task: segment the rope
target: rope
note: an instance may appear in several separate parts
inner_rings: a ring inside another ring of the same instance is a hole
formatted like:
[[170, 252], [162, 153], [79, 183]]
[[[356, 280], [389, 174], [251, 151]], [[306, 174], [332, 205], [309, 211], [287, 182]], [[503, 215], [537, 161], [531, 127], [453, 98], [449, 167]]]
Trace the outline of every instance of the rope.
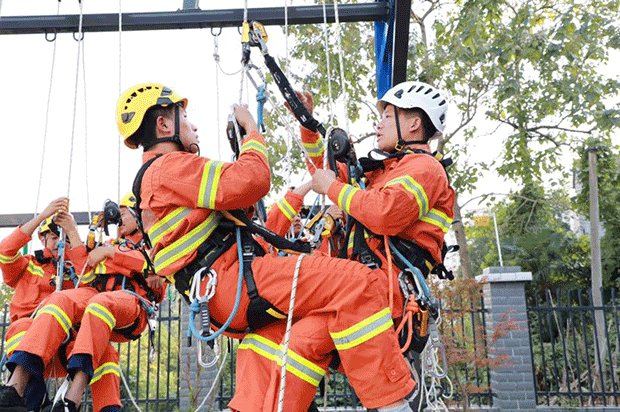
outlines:
[[136, 402], [135, 398], [133, 396], [130, 388], [125, 378], [122, 368], [119, 367], [121, 377], [127, 393], [134, 407], [135, 407], [138, 412], [142, 412], [142, 411]]
[[69, 162], [69, 167], [67, 187], [67, 197], [70, 197], [70, 190], [71, 178], [73, 155], [75, 132], [75, 127], [77, 107], [77, 99], [79, 80], [79, 71], [81, 52], [81, 43], [83, 40], [82, 28], [83, 18], [83, 12], [82, 1], [78, 0], [80, 13], [79, 15], [78, 38], [78, 48], [76, 68], [74, 99], [72, 130], [70, 144], [71, 142]]
[[294, 308], [297, 284], [301, 263], [306, 254], [300, 254], [297, 260], [293, 280], [287, 323], [283, 352], [280, 384], [280, 388], [278, 406], [278, 412], [282, 412], [286, 380], [286, 370], [291, 327], [292, 323]]
[[349, 131], [348, 101], [349, 101], [348, 93], [346, 87], [344, 72], [344, 67], [342, 54], [341, 35], [341, 27], [339, 19], [338, 6], [338, 1], [334, 0], [334, 7], [336, 27], [336, 41], [337, 45], [339, 62], [340, 70], [340, 74], [342, 89], [344, 94], [345, 106], [345, 113], [344, 113], [347, 135]]
[[220, 123], [220, 106], [219, 83], [219, 71], [218, 69], [220, 60], [218, 42], [218, 38], [221, 33], [221, 28], [219, 34], [215, 35], [212, 29], [212, 33], [214, 40], [214, 51], [213, 56], [215, 64], [215, 73], [216, 95], [216, 111], [217, 127], [216, 132], [218, 137], [217, 142], [218, 155], [218, 159], [221, 159], [221, 154]]
[[[84, 142], [85, 162], [85, 175], [86, 191], [86, 195], [88, 218], [89, 222], [93, 221], [92, 220], [92, 216], [90, 202], [89, 184], [88, 171], [88, 137], [87, 104], [86, 74], [85, 63], [85, 43], [80, 41], [81, 45], [82, 65], [84, 101], [84, 134], [85, 138]], [[120, 168], [119, 171], [120, 174]]]
[[[119, 82], [118, 87], [118, 91], [119, 97], [122, 92], [122, 27], [122, 0], [119, 0], [119, 11], [118, 15], [119, 29], [119, 65], [118, 78]], [[117, 186], [117, 198], [120, 203], [121, 196], [121, 138], [119, 134], [118, 139], [118, 150], [117, 155], [118, 163]]]
[[[43, 173], [43, 167], [45, 158], [47, 135], [49, 120], [49, 115], [51, 98], [54, 73], [56, 50], [57, 43], [56, 41], [56, 37], [55, 35], [52, 41], [54, 45], [53, 47], [51, 67], [50, 80], [46, 109], [44, 128], [42, 153], [41, 157], [39, 178], [35, 206], [34, 215], [36, 216], [38, 208], [40, 197], [42, 183]], [[57, 7], [57, 15], [59, 15], [60, 2], [58, 2]]]
[[330, 125], [334, 120], [333, 100], [332, 93], [331, 70], [330, 56], [328, 41], [328, 31], [326, 9], [326, 5], [325, 0], [322, 1], [323, 15], [323, 29], [325, 45], [325, 49], [327, 68], [328, 85], [329, 103], [330, 114], [329, 121]]

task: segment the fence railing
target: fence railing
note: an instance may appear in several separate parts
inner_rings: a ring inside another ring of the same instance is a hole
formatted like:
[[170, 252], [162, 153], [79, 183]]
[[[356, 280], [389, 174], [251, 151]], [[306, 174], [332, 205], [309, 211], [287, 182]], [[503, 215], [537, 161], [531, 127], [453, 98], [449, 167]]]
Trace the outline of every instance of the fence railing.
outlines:
[[[473, 350], [482, 351], [482, 357], [486, 356], [486, 337], [480, 330], [484, 330], [485, 312], [482, 296], [474, 299], [464, 307], [441, 310], [443, 314], [439, 329], [439, 333], [447, 348], [456, 348], [464, 352]], [[449, 362], [448, 375], [454, 386], [453, 390], [454, 394], [451, 404], [478, 407], [487, 407], [492, 405], [492, 393], [490, 387], [490, 372], [488, 366], [481, 366], [473, 362], [457, 361]], [[331, 408], [346, 407], [362, 407], [359, 399], [350, 385], [345, 375], [336, 371], [332, 371], [326, 385], [327, 394], [325, 399], [321, 387], [317, 392], [315, 400], [321, 408], [326, 400], [326, 406]], [[235, 385], [235, 366], [236, 358], [233, 350], [220, 382], [219, 393], [215, 400], [216, 410], [225, 410], [234, 393]], [[446, 387], [442, 389], [447, 393], [450, 389]]]
[[[155, 334], [155, 345], [156, 351], [149, 360], [149, 339], [148, 332], [143, 333], [141, 337], [134, 341], [115, 345], [119, 353], [121, 371], [123, 376], [121, 380], [121, 402], [123, 406], [123, 411], [137, 411], [131, 399], [132, 397], [143, 412], [159, 412], [178, 411], [179, 397], [180, 353], [179, 355], [180, 331], [179, 315], [180, 311], [180, 299], [173, 302], [165, 300], [161, 304], [157, 330]], [[0, 327], [3, 337], [10, 323], [8, 306], [5, 306]], [[81, 410], [85, 412], [92, 412], [91, 392], [87, 391], [85, 395], [84, 405]], [[48, 383], [49, 392], [52, 397], [62, 381], [61, 379], [50, 379]], [[123, 377], [130, 388], [131, 397], [122, 381]], [[5, 342], [3, 338], [0, 347], [3, 358]], [[3, 374], [6, 382], [9, 372], [5, 370]]]
[[[544, 405], [570, 407], [605, 406], [618, 406], [620, 401], [620, 381], [619, 377], [620, 345], [619, 341], [620, 327], [618, 310], [620, 303], [617, 289], [603, 290], [603, 306], [593, 306], [591, 290], [559, 291], [546, 291], [541, 295], [536, 295], [528, 303], [528, 315], [536, 396], [537, 404]], [[605, 327], [600, 331], [596, 324], [596, 312], [603, 319]]]

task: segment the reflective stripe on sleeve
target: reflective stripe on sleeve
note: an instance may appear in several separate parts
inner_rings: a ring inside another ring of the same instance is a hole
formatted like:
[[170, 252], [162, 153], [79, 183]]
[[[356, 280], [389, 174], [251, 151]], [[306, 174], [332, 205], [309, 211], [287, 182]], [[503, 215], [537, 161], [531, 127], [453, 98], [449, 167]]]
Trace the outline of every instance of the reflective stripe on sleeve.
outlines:
[[240, 150], [240, 154], [241, 154], [250, 150], [253, 150], [258, 152], [262, 154], [267, 158], [268, 158], [267, 150], [264, 144], [256, 140], [248, 140], [241, 146]]
[[199, 194], [197, 203], [198, 207], [213, 209], [215, 202], [217, 192], [222, 168], [225, 162], [209, 161], [205, 165], [201, 181]]
[[441, 228], [444, 233], [448, 232], [452, 223], [452, 219], [446, 215], [446, 214], [435, 209], [431, 209], [429, 213], [419, 219], [423, 221], [437, 226]]
[[318, 141], [314, 143], [302, 142], [305, 149], [310, 157], [323, 157], [324, 151], [324, 143], [323, 139], [319, 139]]
[[22, 256], [21, 253], [22, 252], [17, 252], [15, 256], [12, 257], [0, 254], [0, 263], [5, 264], [9, 264], [15, 261]]
[[356, 193], [360, 191], [359, 189], [347, 184], [345, 184], [339, 193], [338, 198], [338, 204], [340, 208], [344, 210], [348, 214], [350, 214], [350, 210], [351, 202]]
[[276, 203], [278, 207], [287, 218], [288, 220], [292, 221], [297, 213], [287, 200], [283, 198]]
[[39, 266], [30, 261], [27, 267], [27, 271], [36, 276], [40, 277], [44, 277], [45, 273], [42, 267]]

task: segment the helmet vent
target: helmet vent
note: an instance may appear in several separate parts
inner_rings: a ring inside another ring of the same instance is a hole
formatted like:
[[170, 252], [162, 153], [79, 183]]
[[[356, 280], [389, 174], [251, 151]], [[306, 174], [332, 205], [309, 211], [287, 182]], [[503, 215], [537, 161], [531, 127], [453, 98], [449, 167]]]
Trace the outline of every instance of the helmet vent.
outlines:
[[141, 93], [144, 92], [144, 88], [141, 88], [137, 90]]
[[406, 92], [409, 93], [414, 89], [415, 85], [411, 86], [411, 88]]
[[430, 94], [433, 90], [432, 88], [428, 88], [428, 90], [423, 94], [427, 95]]
[[416, 91], [416, 93], [418, 93], [425, 88], [423, 87], [425, 86], [420, 86]]
[[440, 95], [441, 94], [437, 93], [431, 98], [434, 99], [438, 99], [436, 98], [440, 97]]
[[446, 100], [445, 99], [443, 100], [439, 103], [439, 106], [444, 106], [442, 105], [446, 104]]
[[445, 114], [442, 114], [439, 119], [440, 119], [441, 123], [443, 124], [445, 120]]
[[172, 94], [172, 90], [166, 87], [165, 87], [162, 89], [161, 96], [167, 96]]
[[[137, 93], [135, 92], [131, 94], [132, 99], [133, 98], [137, 97]], [[128, 99], [128, 101], [131, 101], [131, 99]]]
[[135, 114], [135, 112], [130, 112], [128, 113], [123, 113], [121, 116], [121, 120], [126, 124], [130, 122], [134, 116]]
[[394, 96], [400, 99], [402, 97], [404, 90], [402, 89], [400, 90], [395, 93], [394, 92]]

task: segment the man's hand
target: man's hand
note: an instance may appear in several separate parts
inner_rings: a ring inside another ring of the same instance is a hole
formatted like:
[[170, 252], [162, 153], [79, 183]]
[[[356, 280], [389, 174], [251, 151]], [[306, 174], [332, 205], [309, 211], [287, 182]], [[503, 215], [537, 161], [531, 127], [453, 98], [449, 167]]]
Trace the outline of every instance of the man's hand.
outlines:
[[258, 128], [256, 122], [253, 117], [251, 113], [250, 113], [246, 104], [234, 104], [233, 107], [235, 117], [240, 126], [245, 129], [247, 135], [254, 131], [258, 132]]
[[333, 204], [327, 209], [326, 214], [330, 216], [335, 220], [339, 219], [343, 219], [343, 211], [335, 204]]
[[[299, 91], [295, 91], [296, 94], [311, 116], [313, 113], [313, 109], [314, 105], [312, 96], [308, 91], [304, 91], [303, 93]], [[288, 103], [285, 102], [285, 106], [288, 110], [292, 112], [290, 107]]]
[[61, 197], [54, 200], [38, 215], [42, 218], [41, 221], [51, 216], [60, 211], [68, 212], [69, 199], [65, 197]]
[[104, 259], [113, 257], [115, 253], [115, 248], [111, 246], [100, 246], [91, 251], [88, 256], [87, 263], [89, 267], [95, 267], [99, 263], [103, 261]]
[[151, 275], [146, 278], [147, 285], [152, 289], [157, 290], [162, 288], [164, 284], [164, 280], [162, 277], [155, 275]]
[[327, 194], [328, 190], [332, 183], [336, 178], [335, 173], [331, 170], [318, 169], [312, 177], [312, 188], [316, 193], [323, 194]]

